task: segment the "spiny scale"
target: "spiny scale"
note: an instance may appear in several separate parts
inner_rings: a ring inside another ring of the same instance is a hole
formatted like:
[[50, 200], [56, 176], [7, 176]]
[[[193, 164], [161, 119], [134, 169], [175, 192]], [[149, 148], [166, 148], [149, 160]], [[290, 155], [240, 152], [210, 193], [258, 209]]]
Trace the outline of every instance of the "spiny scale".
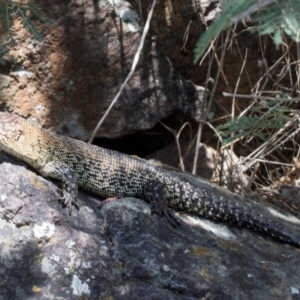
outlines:
[[300, 238], [287, 231], [278, 224], [273, 216], [265, 210], [263, 216], [261, 212], [263, 208], [257, 204], [251, 203], [242, 203], [216, 193], [201, 189], [139, 159], [114, 151], [90, 145], [80, 141], [50, 133], [35, 126], [18, 116], [0, 111], [0, 148], [26, 162], [44, 176], [61, 180], [63, 184], [63, 202], [71, 209], [72, 204], [76, 204], [77, 186], [104, 197], [123, 196], [132, 196], [142, 198], [151, 202], [154, 211], [164, 215], [172, 224], [177, 225], [178, 221], [167, 206], [219, 221], [233, 223], [239, 226], [247, 227], [296, 246], [300, 248]]

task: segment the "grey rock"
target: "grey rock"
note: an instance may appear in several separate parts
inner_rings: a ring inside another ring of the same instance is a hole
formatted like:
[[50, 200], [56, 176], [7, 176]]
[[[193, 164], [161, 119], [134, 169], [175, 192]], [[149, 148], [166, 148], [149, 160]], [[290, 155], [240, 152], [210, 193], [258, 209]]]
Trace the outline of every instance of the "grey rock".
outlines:
[[300, 281], [299, 249], [289, 246], [247, 230], [197, 219], [186, 215], [182, 217], [182, 226], [178, 229], [173, 228], [167, 221], [151, 214], [149, 205], [142, 200], [131, 198], [125, 198], [104, 205], [101, 209], [97, 208], [100, 198], [85, 192], [79, 192], [80, 210], [73, 209], [72, 215], [57, 202], [59, 195], [56, 184], [37, 175], [19, 161], [1, 153], [0, 160], [0, 282], [0, 299], [190, 299], [299, 299]]

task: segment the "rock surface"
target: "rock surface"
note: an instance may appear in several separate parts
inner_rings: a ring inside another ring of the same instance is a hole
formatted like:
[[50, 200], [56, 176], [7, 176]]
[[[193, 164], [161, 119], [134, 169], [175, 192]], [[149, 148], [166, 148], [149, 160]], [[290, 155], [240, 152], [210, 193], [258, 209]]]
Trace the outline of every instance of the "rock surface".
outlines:
[[300, 284], [300, 250], [247, 230], [183, 216], [182, 226], [175, 230], [169, 223], [150, 214], [150, 206], [140, 199], [126, 198], [104, 205], [101, 210], [96, 208], [99, 198], [84, 192], [79, 192], [80, 211], [74, 209], [71, 216], [58, 202], [59, 195], [55, 184], [35, 174], [20, 162], [2, 153], [0, 159], [0, 287], [0, 299], [190, 299], [299, 299]]

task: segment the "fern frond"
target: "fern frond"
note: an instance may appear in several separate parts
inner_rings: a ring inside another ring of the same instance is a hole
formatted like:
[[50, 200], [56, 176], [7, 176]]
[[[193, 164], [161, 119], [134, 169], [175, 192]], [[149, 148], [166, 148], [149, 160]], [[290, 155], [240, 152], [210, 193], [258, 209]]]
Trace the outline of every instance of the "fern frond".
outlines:
[[[300, 36], [299, 32], [300, 26], [300, 0], [289, 0], [283, 1], [271, 1], [265, 5], [258, 6], [259, 10], [251, 15], [251, 22], [256, 25], [250, 30], [253, 32], [258, 32], [260, 35], [271, 34], [273, 37], [275, 45], [282, 43], [284, 33], [298, 43], [300, 40]], [[234, 17], [241, 15], [254, 5], [258, 5], [256, 0], [223, 0], [221, 2], [223, 11], [209, 27], [207, 31], [199, 38], [194, 50], [194, 63], [196, 63], [203, 54], [210, 42], [212, 40], [223, 30], [229, 26], [232, 20], [237, 19]]]
[[36, 5], [34, 2], [30, 1], [27, 5], [28, 9], [39, 19], [43, 22], [47, 24], [48, 25], [53, 26], [54, 23], [53, 20], [49, 19], [42, 10], [38, 7]]
[[300, 41], [299, 33], [300, 23], [300, 0], [292, 0], [287, 1], [277, 1], [263, 8], [252, 17], [251, 22], [258, 24], [251, 31], [257, 31], [260, 35], [269, 34], [273, 34], [274, 43], [278, 46], [282, 41], [283, 32], [295, 41], [298, 42]]
[[4, 47], [4, 46], [0, 44], [0, 63], [1, 65], [5, 65], [6, 63], [6, 59], [5, 61], [4, 57], [7, 53], [7, 49], [5, 48]]
[[283, 100], [281, 103], [276, 100], [268, 101], [266, 106], [258, 105], [252, 107], [250, 111], [250, 115], [246, 116], [242, 116], [233, 120], [229, 121], [224, 124], [217, 126], [217, 130], [220, 136], [223, 138], [222, 145], [226, 145], [231, 142], [235, 140], [244, 138], [248, 136], [259, 138], [263, 140], [267, 140], [269, 135], [270, 135], [270, 131], [277, 130], [284, 127], [287, 122], [292, 121], [292, 119], [289, 115], [291, 108], [285, 105]]
[[[12, 32], [13, 22], [14, 18], [17, 16], [21, 18], [21, 23], [25, 29], [29, 31], [37, 40], [41, 41], [43, 37], [36, 27], [34, 23], [30, 18], [32, 15], [39, 19], [46, 24], [51, 26], [53, 25], [53, 21], [47, 17], [41, 9], [37, 7], [35, 3], [31, 1], [27, 3], [22, 2], [18, 1], [14, 1], [0, 0], [0, 21], [5, 38], [7, 43], [11, 45], [17, 44], [16, 43], [13, 37], [13, 30]], [[6, 49], [3, 44], [0, 44], [0, 64], [5, 64], [5, 57], [10, 58], [15, 63], [15, 58], [9, 55]]]
[[254, 0], [234, 0], [236, 1], [230, 0], [222, 0], [221, 3], [223, 11], [209, 27], [207, 31], [203, 33], [196, 44], [194, 51], [194, 63], [196, 63], [203, 54], [212, 39], [214, 39], [220, 32], [228, 27], [231, 23], [230, 19], [235, 16], [243, 12], [249, 8], [254, 2]]
[[19, 6], [19, 10], [18, 11], [22, 18], [21, 23], [24, 27], [27, 30], [32, 34], [33, 34], [36, 39], [40, 41], [44, 38], [42, 36], [41, 34], [36, 28], [34, 23], [33, 22], [33, 21], [28, 18], [27, 19], [26, 13], [28, 9], [29, 8], [25, 7]]
[[0, 20], [2, 27], [3, 32], [6, 37], [6, 38], [9, 42], [12, 38], [12, 34], [11, 30], [13, 23], [13, 19], [14, 11], [13, 6], [9, 3], [5, 1], [6, 2], [1, 2], [0, 7]]

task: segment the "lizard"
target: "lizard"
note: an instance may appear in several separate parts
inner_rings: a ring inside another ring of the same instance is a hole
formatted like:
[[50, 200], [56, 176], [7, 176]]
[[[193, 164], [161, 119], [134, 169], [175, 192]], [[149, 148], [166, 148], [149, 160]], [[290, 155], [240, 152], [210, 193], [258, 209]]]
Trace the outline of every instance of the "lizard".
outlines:
[[259, 203], [248, 202], [240, 202], [235, 199], [231, 199], [219, 193], [200, 188], [167, 172], [160, 168], [135, 157], [86, 143], [82, 141], [59, 135], [42, 129], [17, 115], [6, 112], [0, 112], [0, 149], [22, 160], [43, 176], [61, 181], [62, 185], [62, 196], [61, 201], [71, 210], [72, 205], [78, 206], [77, 199], [78, 187], [103, 197], [130, 196], [143, 199], [151, 203], [153, 212], [163, 216], [176, 227], [180, 224], [172, 209], [187, 212], [201, 217], [234, 224], [242, 227], [246, 227], [300, 248], [300, 237], [278, 224], [276, 217], [272, 216], [265, 208], [261, 215], [262, 207]]

